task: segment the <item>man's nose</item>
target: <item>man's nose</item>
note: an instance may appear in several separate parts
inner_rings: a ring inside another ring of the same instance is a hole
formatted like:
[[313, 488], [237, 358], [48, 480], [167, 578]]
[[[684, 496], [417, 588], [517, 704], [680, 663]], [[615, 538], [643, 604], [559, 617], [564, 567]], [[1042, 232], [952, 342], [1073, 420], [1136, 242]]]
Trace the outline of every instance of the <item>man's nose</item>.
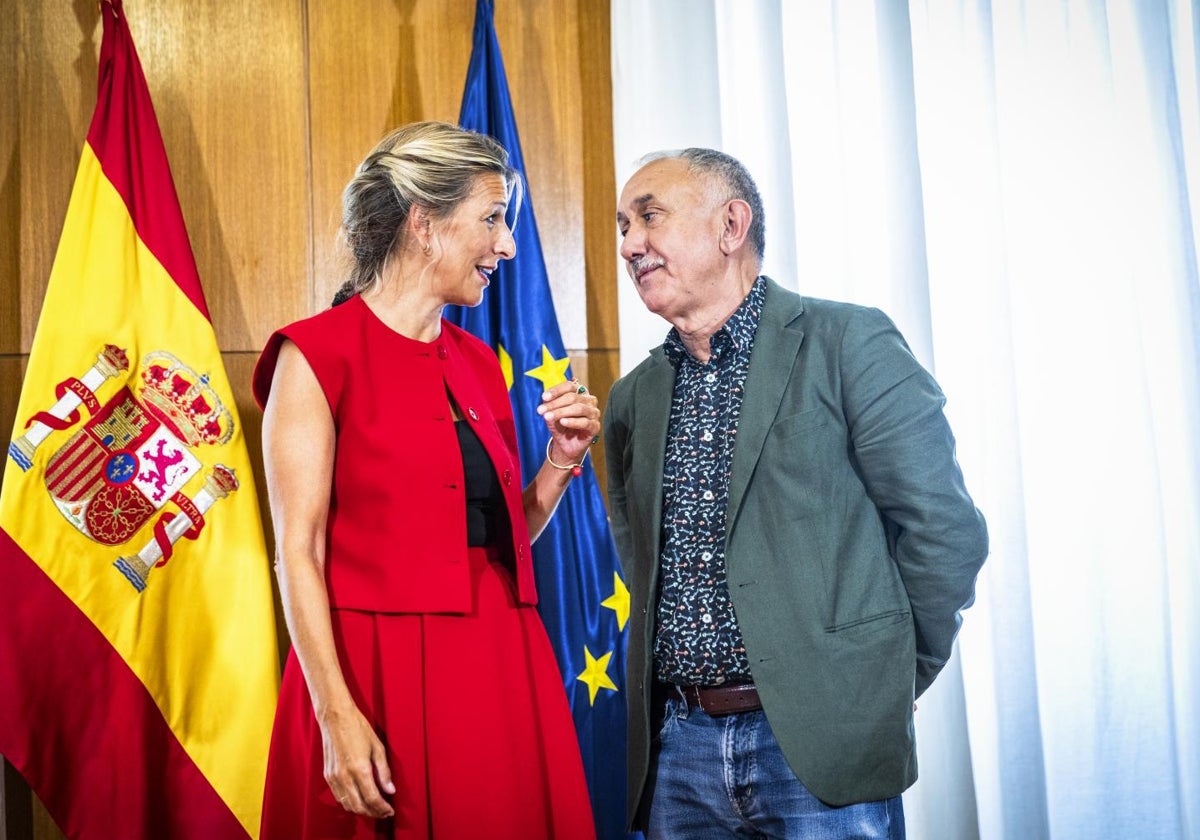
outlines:
[[644, 237], [636, 227], [631, 226], [624, 236], [621, 241], [620, 252], [621, 257], [627, 261], [631, 260], [645, 253], [645, 244]]

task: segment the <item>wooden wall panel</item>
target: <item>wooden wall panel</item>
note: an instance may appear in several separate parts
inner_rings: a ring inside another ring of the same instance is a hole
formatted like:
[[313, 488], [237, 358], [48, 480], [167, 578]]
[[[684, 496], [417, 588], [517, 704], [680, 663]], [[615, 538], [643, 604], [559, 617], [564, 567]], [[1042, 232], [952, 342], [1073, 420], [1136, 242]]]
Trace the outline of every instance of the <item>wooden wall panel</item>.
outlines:
[[[19, 272], [20, 211], [20, 162], [18, 138], [19, 116], [18, 98], [10, 94], [0, 97], [0, 357], [20, 352], [21, 322]], [[0, 28], [0, 90], [10, 92], [18, 90], [18, 74], [19, 24], [16, 0], [0, 0], [0, 19], [10, 23]], [[8, 385], [0, 378], [0, 389]]]
[[98, 48], [96, 4], [41, 3], [19, 3], [16, 16], [21, 46], [18, 56], [18, 155], [20, 176], [19, 241], [20, 350], [27, 353], [31, 343], [95, 98]]
[[[351, 0], [337, 4], [313, 4], [309, 11], [313, 169], [314, 266], [313, 311], [325, 307], [346, 270], [343, 250], [335, 240], [340, 217], [340, 195], [356, 164], [388, 130], [403, 123], [423, 119], [457, 120], [470, 51], [475, 4], [472, 0], [412, 0], [398, 4], [387, 0]], [[495, 18], [525, 156], [528, 180], [560, 324], [570, 349], [584, 349], [589, 342], [584, 237], [585, 152], [593, 145], [604, 146], [594, 163], [611, 162], [611, 97], [607, 49], [602, 56], [603, 96], [584, 89], [580, 48], [581, 16], [588, 15], [589, 28], [608, 28], [608, 4], [551, 0], [497, 3]], [[604, 130], [585, 135], [584, 110], [601, 115]], [[611, 193], [611, 165], [596, 187]]]
[[[579, 18], [577, 30], [581, 107], [579, 135], [582, 149], [582, 216], [587, 323], [588, 381], [603, 403], [620, 370], [618, 313], [615, 280], [617, 275], [616, 196], [612, 117], [611, 45], [610, 3], [584, 1], [579, 4]], [[605, 446], [602, 439], [593, 452], [593, 463], [602, 488], [606, 486]]]
[[201, 3], [172, 0], [126, 0], [126, 11], [151, 91], [214, 326], [222, 350], [257, 353], [274, 327], [305, 314], [306, 301], [293, 292], [308, 274], [308, 183], [302, 6], [295, 0], [258, 0], [252, 3]]
[[[15, 354], [2, 354], [0, 358], [0, 414], [0, 427], [6, 435], [13, 428], [18, 404], [20, 389], [20, 384], [23, 378], [25, 366], [28, 357]], [[8, 437], [4, 437], [3, 442], [3, 452], [7, 452]]]
[[[249, 379], [258, 351], [273, 328], [325, 308], [346, 270], [336, 234], [340, 219], [340, 193], [360, 159], [390, 127], [422, 118], [456, 122], [471, 48], [475, 0], [260, 0], [255, 3], [197, 3], [192, 0], [123, 0], [156, 108], [196, 258], [255, 467], [261, 477], [261, 415], [250, 396]], [[498, 0], [495, 14], [552, 288], [574, 369], [602, 396], [616, 375], [616, 311], [608, 0]], [[101, 21], [95, 0], [0, 0], [0, 48], [0, 88], [18, 95], [0, 97], [0, 429], [11, 430], [25, 364], [94, 102]], [[0, 840], [56, 840], [62, 836], [10, 768], [3, 767], [4, 794], [0, 801]], [[269, 540], [270, 524], [261, 478], [257, 483]]]
[[308, 5], [310, 114], [311, 127], [313, 247], [315, 272], [309, 304], [312, 313], [325, 308], [346, 275], [347, 265], [344, 249], [335, 237], [340, 223], [341, 192], [359, 163], [389, 129], [414, 120], [435, 119], [455, 122], [469, 53], [474, 4], [465, 0], [347, 0], [335, 4], [314, 2]]
[[6, 838], [32, 836], [32, 804], [28, 789], [21, 778], [9, 764], [0, 757], [0, 837]]

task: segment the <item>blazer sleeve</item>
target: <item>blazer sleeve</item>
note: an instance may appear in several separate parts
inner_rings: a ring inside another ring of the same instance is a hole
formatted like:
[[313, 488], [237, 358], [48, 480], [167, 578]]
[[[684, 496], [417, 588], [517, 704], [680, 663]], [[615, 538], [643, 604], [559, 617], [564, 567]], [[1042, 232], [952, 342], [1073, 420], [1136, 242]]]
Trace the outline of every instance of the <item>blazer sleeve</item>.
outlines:
[[626, 411], [627, 401], [625, 395], [629, 385], [628, 380], [618, 380], [610, 391], [603, 419], [603, 429], [610, 523], [619, 558], [627, 564], [632, 556], [632, 546], [629, 533], [626, 480], [628, 469], [628, 441], [631, 430]]
[[955, 455], [955, 441], [943, 412], [945, 399], [934, 378], [917, 362], [894, 324], [880, 310], [866, 309], [849, 321], [843, 335], [840, 356], [843, 409], [848, 424], [853, 460], [869, 495], [883, 517], [893, 555], [909, 598], [914, 622], [917, 658], [914, 691], [918, 697], [930, 684], [948, 660], [961, 622], [961, 610], [973, 603], [976, 576], [989, 550], [985, 521], [968, 494]]

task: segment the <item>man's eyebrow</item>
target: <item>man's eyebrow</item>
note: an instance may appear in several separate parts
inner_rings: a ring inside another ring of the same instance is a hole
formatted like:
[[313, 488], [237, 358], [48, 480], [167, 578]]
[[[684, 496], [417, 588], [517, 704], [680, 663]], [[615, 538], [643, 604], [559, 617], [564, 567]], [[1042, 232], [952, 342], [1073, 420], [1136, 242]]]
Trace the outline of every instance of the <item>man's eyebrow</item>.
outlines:
[[[650, 193], [646, 193], [632, 200], [631, 203], [635, 212], [639, 211], [654, 200], [654, 196]], [[618, 221], [626, 219], [625, 213], [618, 211], [617, 216]]]
[[653, 194], [647, 193], [634, 199], [632, 203], [635, 209], [640, 209], [651, 202], [654, 198]]

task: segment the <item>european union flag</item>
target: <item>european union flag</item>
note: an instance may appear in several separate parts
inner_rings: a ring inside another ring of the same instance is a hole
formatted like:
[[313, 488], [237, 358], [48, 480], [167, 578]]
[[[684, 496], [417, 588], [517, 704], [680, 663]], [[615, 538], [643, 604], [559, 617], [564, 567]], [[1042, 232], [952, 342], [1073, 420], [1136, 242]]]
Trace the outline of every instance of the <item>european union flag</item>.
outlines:
[[[599, 839], [624, 838], [626, 717], [623, 692], [626, 628], [630, 606], [596, 477], [589, 459], [581, 476], [573, 480], [550, 523], [532, 548], [539, 592], [539, 610], [556, 653], [573, 714], [595, 814]], [[516, 257], [499, 265], [483, 304], [474, 308], [447, 307], [445, 317], [495, 347], [509, 382], [524, 476], [536, 475], [544, 456], [547, 432], [536, 410], [542, 391], [566, 378], [568, 362], [554, 310], [531, 198], [527, 191], [514, 232]], [[489, 0], [477, 0], [473, 47], [460, 113], [460, 126], [493, 136], [508, 150], [511, 165], [525, 177], [523, 158]]]

